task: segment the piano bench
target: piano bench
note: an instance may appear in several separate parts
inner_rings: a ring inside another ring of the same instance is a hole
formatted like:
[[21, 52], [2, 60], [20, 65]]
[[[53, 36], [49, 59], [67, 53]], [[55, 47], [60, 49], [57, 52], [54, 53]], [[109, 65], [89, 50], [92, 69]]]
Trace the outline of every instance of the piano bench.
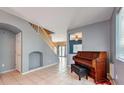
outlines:
[[85, 75], [87, 80], [88, 78], [88, 76], [89, 70], [85, 67], [75, 64], [71, 64], [71, 72], [75, 72], [79, 77], [79, 79], [80, 81], [82, 76], [83, 78]]

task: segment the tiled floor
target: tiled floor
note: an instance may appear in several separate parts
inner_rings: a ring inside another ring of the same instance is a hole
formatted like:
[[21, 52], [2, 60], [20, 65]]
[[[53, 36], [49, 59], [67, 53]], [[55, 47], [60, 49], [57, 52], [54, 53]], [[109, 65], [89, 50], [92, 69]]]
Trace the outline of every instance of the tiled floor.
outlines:
[[43, 85], [90, 85], [94, 84], [92, 79], [89, 78], [89, 80], [87, 80], [84, 78], [83, 77], [81, 81], [78, 80], [78, 76], [74, 73], [72, 73], [70, 72], [70, 68], [66, 66], [66, 62], [65, 60], [67, 59], [60, 58], [60, 60], [59, 64], [43, 69], [37, 71], [24, 75], [19, 74], [17, 71], [15, 71], [3, 74], [0, 74], [0, 82], [1, 86], [2, 84], [9, 85], [7, 84], [12, 85], [40, 85], [38, 84]]

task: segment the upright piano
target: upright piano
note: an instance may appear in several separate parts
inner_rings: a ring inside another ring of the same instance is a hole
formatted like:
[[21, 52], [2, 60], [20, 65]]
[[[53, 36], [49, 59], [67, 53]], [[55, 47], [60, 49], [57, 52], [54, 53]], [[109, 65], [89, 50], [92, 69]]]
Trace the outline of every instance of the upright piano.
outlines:
[[78, 51], [78, 52], [74, 57], [73, 55], [73, 59], [75, 63], [76, 64], [81, 65], [85, 67], [90, 70], [90, 72], [88, 76], [92, 77], [96, 83], [98, 82], [102, 82], [107, 80], [107, 52], [103, 51]]

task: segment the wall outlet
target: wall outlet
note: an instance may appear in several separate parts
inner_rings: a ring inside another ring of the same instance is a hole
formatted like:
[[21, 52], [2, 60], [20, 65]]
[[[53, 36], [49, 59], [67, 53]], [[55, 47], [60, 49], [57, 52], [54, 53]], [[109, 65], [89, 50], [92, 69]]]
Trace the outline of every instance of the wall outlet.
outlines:
[[2, 67], [5, 67], [5, 64], [2, 64]]

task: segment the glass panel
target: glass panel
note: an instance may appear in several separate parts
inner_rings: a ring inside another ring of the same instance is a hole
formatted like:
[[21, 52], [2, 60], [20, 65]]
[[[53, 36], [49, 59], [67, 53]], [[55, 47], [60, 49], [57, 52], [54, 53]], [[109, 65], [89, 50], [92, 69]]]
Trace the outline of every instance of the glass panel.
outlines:
[[65, 46], [62, 46], [62, 55], [64, 58], [65, 54]]
[[73, 53], [77, 53], [78, 51], [82, 51], [82, 44], [76, 44], [78, 45], [73, 45]]
[[117, 25], [116, 23], [117, 31], [116, 29], [117, 33], [115, 34], [117, 34], [116, 41], [117, 39], [116, 45], [117, 55], [116, 53], [117, 57], [117, 58], [122, 59], [124, 60], [124, 8], [122, 8], [120, 12], [117, 16]]
[[60, 57], [62, 53], [61, 52], [61, 46], [59, 46], [59, 55]]

